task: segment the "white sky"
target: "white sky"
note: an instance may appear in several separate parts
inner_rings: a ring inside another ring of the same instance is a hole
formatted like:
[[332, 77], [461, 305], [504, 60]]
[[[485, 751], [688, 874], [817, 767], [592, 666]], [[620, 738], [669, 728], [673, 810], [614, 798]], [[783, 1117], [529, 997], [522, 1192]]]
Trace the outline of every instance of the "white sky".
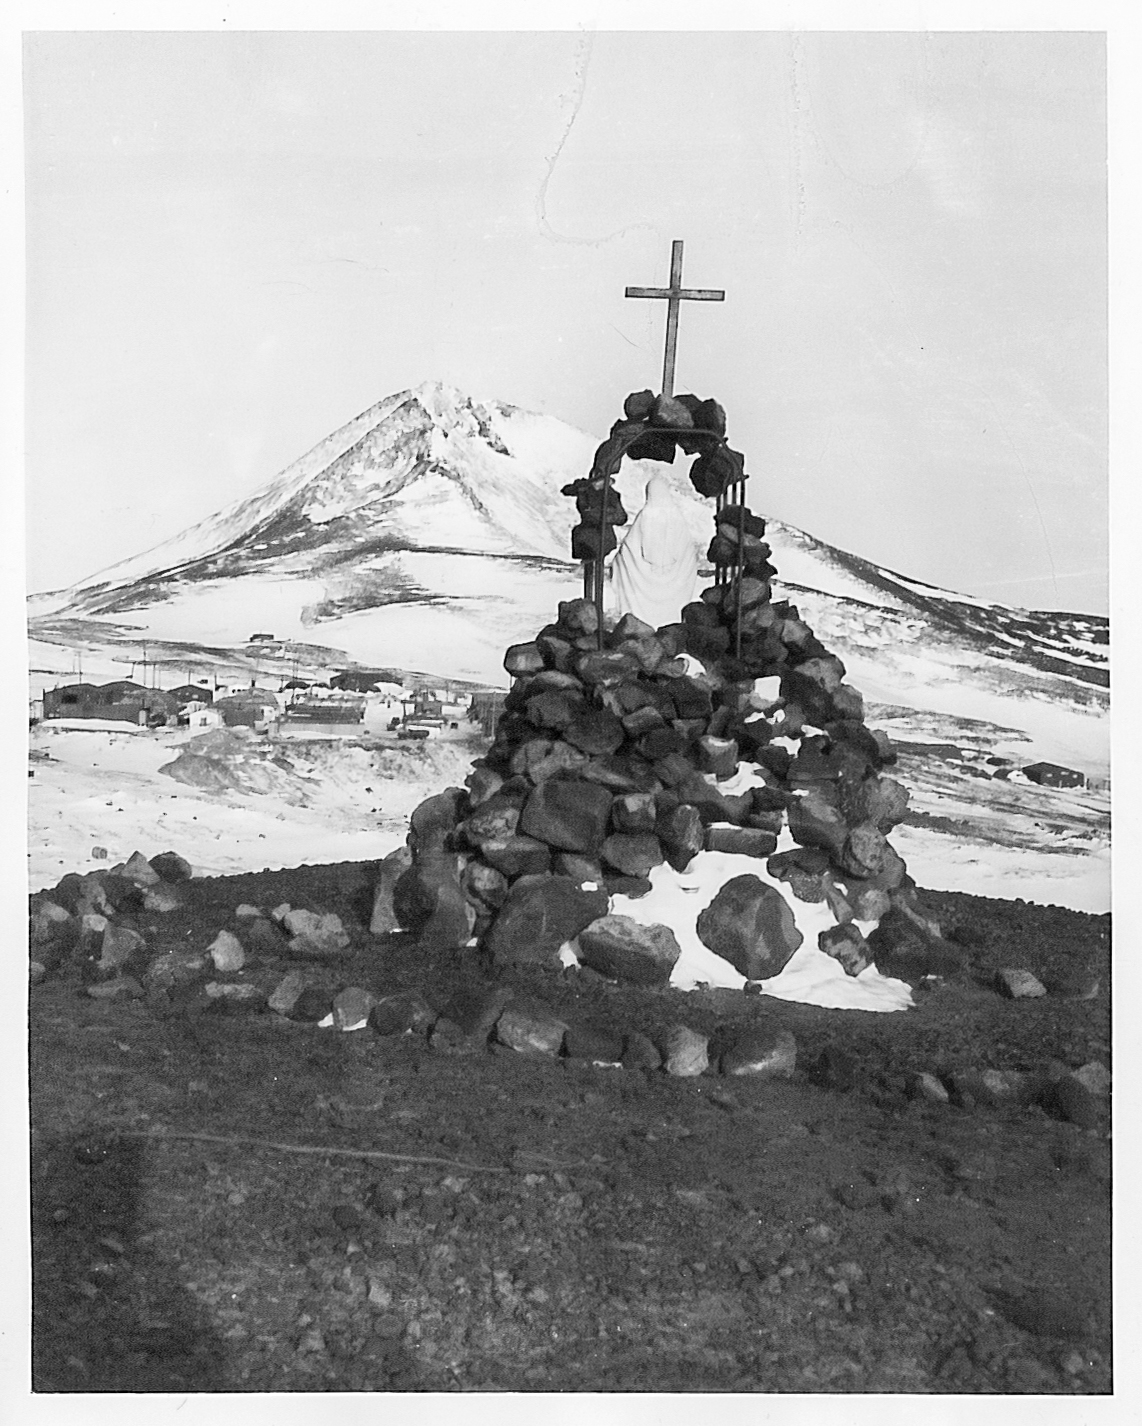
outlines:
[[728, 409], [731, 441], [746, 453], [752, 506], [912, 576], [1010, 604], [1105, 612], [1107, 559], [1105, 42], [1099, 33], [635, 32], [30, 33], [25, 46], [28, 588], [55, 588], [156, 543], [254, 488], [379, 397], [429, 377], [565, 419], [602, 437], [628, 391], [660, 383], [663, 304], [623, 299], [624, 285], [665, 283], [671, 238], [686, 239], [686, 285], [726, 288], [725, 304], [683, 304], [676, 389], [716, 396]]

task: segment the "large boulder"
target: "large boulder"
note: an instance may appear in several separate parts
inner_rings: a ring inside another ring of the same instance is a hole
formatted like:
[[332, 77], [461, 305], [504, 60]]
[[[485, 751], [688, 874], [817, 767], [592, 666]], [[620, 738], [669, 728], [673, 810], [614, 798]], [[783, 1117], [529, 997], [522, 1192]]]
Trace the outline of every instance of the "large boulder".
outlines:
[[791, 908], [781, 893], [752, 874], [743, 874], [726, 882], [709, 905], [697, 916], [696, 933], [705, 946], [724, 959], [749, 980], [765, 980], [778, 975], [805, 939], [796, 926]]
[[394, 909], [393, 894], [397, 880], [412, 864], [412, 849], [406, 845], [389, 854], [381, 863], [374, 891], [374, 897], [369, 929], [371, 934], [378, 936], [390, 933], [398, 929], [400, 924]]
[[497, 967], [525, 963], [559, 967], [561, 946], [608, 912], [609, 897], [603, 888], [588, 890], [567, 876], [544, 876], [522, 879], [513, 885], [484, 939], [484, 949]]
[[452, 853], [434, 851], [418, 857], [410, 868], [401, 874], [394, 885], [393, 903], [396, 916], [402, 926], [416, 934], [419, 942], [426, 947], [441, 948], [464, 945], [470, 938], [475, 921], [475, 912], [463, 893], [460, 882], [460, 859]]
[[623, 915], [605, 914], [578, 934], [579, 959], [582, 963], [605, 976], [639, 985], [663, 985], [668, 982], [674, 966], [682, 952], [673, 930], [664, 925], [645, 925]]
[[463, 788], [451, 787], [422, 801], [412, 813], [408, 841], [415, 855], [426, 851], [442, 849], [467, 810], [467, 792]]
[[651, 833], [613, 833], [603, 842], [602, 853], [604, 862], [626, 876], [645, 877], [651, 869], [664, 861], [664, 854], [658, 838]]
[[963, 971], [966, 965], [966, 954], [933, 932], [916, 917], [909, 915], [900, 905], [893, 905], [867, 939], [877, 970], [883, 975], [914, 984], [930, 976], [949, 977]]
[[597, 852], [605, 839], [612, 798], [611, 794], [599, 783], [555, 779], [543, 782], [533, 789], [520, 814], [518, 831], [556, 849], [593, 854]]

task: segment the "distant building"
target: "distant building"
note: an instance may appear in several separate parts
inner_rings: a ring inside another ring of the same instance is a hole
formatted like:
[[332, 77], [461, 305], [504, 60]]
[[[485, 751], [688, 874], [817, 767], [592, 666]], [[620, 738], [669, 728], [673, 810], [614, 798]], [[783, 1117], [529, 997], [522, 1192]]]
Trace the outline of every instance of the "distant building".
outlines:
[[227, 727], [248, 727], [258, 729], [265, 728], [279, 716], [279, 707], [275, 695], [254, 689], [250, 689], [216, 699], [212, 708], [221, 714], [223, 723]]
[[75, 684], [44, 692], [44, 718], [79, 718], [117, 721], [159, 727], [177, 715], [178, 703], [167, 691], [142, 686], [130, 680], [119, 680], [105, 685]]
[[330, 694], [324, 690], [320, 693], [296, 698], [287, 705], [286, 712], [286, 722], [331, 725], [361, 723], [365, 712], [365, 701], [363, 697], [341, 694]]
[[223, 713], [215, 706], [205, 706], [197, 708], [188, 705], [187, 711], [180, 715], [180, 721], [185, 718], [186, 726], [193, 729], [207, 730], [223, 726]]
[[1086, 779], [1083, 774], [1072, 769], [1046, 762], [1042, 762], [1022, 767], [1022, 774], [1030, 781], [1039, 785], [1064, 788], [1085, 786]]
[[209, 705], [213, 702], [214, 696], [213, 691], [208, 688], [190, 684], [186, 684], [168, 691], [171, 697], [175, 699], [180, 711], [188, 705], [194, 703]]
[[332, 689], [360, 693], [371, 692], [379, 682], [383, 681], [382, 671], [367, 669], [349, 669], [341, 672], [330, 679], [329, 684]]
[[494, 737], [498, 721], [503, 712], [506, 693], [499, 691], [477, 691], [472, 694], [470, 710], [468, 716], [471, 721], [479, 723], [484, 734], [489, 737]]

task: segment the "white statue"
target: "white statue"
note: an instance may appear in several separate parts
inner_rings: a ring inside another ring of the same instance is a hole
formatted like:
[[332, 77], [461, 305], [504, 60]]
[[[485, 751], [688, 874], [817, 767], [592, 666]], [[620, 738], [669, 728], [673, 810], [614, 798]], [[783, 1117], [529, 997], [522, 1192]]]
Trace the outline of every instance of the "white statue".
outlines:
[[693, 533], [667, 477], [661, 473], [653, 475], [647, 483], [645, 504], [632, 523], [612, 564], [613, 601], [617, 615], [630, 613], [655, 628], [680, 621], [682, 607], [696, 598], [698, 554]]

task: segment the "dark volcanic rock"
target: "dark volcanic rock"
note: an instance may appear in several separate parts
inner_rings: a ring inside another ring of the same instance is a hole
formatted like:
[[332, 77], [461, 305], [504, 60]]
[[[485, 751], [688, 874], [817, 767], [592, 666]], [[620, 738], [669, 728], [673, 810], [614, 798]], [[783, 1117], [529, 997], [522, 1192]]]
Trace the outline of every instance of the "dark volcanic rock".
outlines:
[[755, 828], [731, 826], [709, 826], [705, 832], [705, 850], [764, 858], [774, 853], [777, 843], [777, 836], [770, 831]]
[[711, 1043], [711, 1060], [717, 1061], [722, 1074], [734, 1076], [748, 1075], [769, 1078], [790, 1077], [796, 1067], [797, 1047], [793, 1034], [787, 1030], [761, 1023], [752, 1025], [721, 1027]]
[[818, 939], [819, 949], [839, 962], [848, 975], [857, 976], [872, 963], [872, 953], [863, 935], [855, 925], [847, 924], [828, 928], [820, 933]]
[[459, 884], [459, 860], [453, 853], [431, 852], [420, 857], [395, 883], [393, 895], [394, 910], [401, 925], [429, 944], [443, 946], [464, 944], [470, 935], [473, 922], [470, 908]]
[[587, 891], [569, 877], [550, 876], [517, 884], [513, 886], [484, 939], [484, 947], [497, 967], [529, 962], [558, 967], [560, 947], [606, 913], [609, 899], [605, 889]]
[[192, 879], [193, 871], [190, 863], [174, 851], [166, 851], [150, 859], [150, 865], [162, 880], [172, 883], [177, 883]]
[[652, 868], [662, 863], [664, 855], [659, 839], [651, 833], [614, 833], [607, 837], [602, 847], [603, 860], [620, 873], [635, 877], [645, 877]]
[[623, 1056], [624, 1038], [622, 1033], [598, 1026], [583, 1024], [568, 1025], [564, 1039], [564, 1053], [570, 1058], [576, 1058], [594, 1062], [613, 1063], [620, 1062]]
[[867, 940], [876, 966], [881, 974], [913, 984], [929, 976], [944, 977], [954, 975], [963, 970], [967, 960], [965, 953], [944, 939], [928, 932], [897, 907], [893, 906]]
[[668, 983], [671, 972], [682, 951], [672, 930], [662, 925], [646, 926], [626, 916], [605, 914], [579, 932], [579, 952], [582, 963], [607, 976], [639, 985], [655, 985]]
[[545, 843], [532, 837], [513, 835], [499, 841], [487, 841], [482, 844], [481, 855], [488, 864], [509, 878], [524, 875], [535, 875], [547, 872], [551, 864], [551, 850]]
[[696, 928], [700, 940], [750, 980], [768, 979], [779, 973], [802, 943], [803, 935], [796, 927], [791, 909], [782, 894], [753, 875], [747, 874], [732, 879], [724, 884], [712, 901], [698, 916]]
[[557, 779], [541, 783], [528, 797], [519, 818], [519, 831], [557, 849], [594, 854], [599, 850], [605, 837], [612, 797], [605, 788], [596, 783]]
[[626, 735], [623, 724], [617, 716], [606, 708], [585, 709], [576, 714], [564, 729], [564, 738], [587, 755], [602, 756], [615, 752], [622, 744]]
[[369, 1024], [376, 1033], [383, 1035], [396, 1035], [411, 1032], [422, 1034], [427, 1033], [438, 1017], [421, 993], [415, 990], [406, 990], [383, 997], [374, 1004], [369, 1014]]
[[412, 852], [408, 845], [397, 849], [382, 860], [374, 890], [374, 897], [369, 929], [372, 935], [388, 934], [397, 929], [400, 924], [393, 905], [393, 892], [398, 879], [412, 865]]

